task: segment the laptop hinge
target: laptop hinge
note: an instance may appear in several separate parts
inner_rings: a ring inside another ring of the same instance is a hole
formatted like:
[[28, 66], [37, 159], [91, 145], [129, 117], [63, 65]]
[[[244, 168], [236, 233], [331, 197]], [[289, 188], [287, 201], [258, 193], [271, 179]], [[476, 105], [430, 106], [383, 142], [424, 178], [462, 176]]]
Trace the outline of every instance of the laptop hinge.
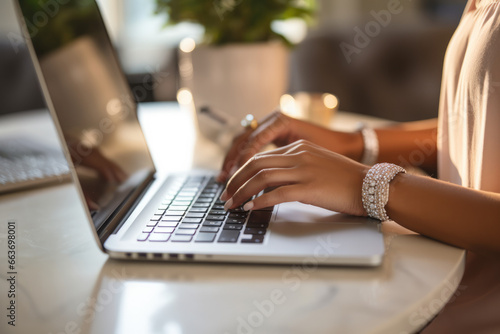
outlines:
[[112, 234], [116, 234], [119, 229], [120, 229], [136, 207], [142, 198], [145, 194], [147, 189], [152, 185], [156, 178], [153, 174], [140, 185], [133, 190], [126, 198], [121, 205], [117, 207], [114, 211], [106, 220], [98, 230], [97, 233], [99, 237], [101, 244], [104, 244], [105, 240]]

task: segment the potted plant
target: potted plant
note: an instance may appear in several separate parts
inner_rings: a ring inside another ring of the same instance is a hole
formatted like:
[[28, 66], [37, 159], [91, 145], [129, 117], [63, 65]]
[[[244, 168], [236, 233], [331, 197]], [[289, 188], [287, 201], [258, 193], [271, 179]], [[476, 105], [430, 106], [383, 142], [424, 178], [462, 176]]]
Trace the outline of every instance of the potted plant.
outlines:
[[313, 10], [313, 0], [157, 0], [157, 13], [167, 13], [169, 25], [185, 22], [197, 23], [203, 26], [205, 30], [203, 44], [194, 48], [181, 48], [179, 60], [182, 87], [191, 91], [197, 112], [199, 128], [206, 135], [224, 144], [220, 137], [228, 138], [227, 130], [248, 114], [252, 114], [259, 118], [272, 111], [279, 103], [280, 97], [286, 92], [288, 81], [288, 47], [292, 45], [288, 39], [271, 28], [274, 21], [296, 18], [311, 20]]

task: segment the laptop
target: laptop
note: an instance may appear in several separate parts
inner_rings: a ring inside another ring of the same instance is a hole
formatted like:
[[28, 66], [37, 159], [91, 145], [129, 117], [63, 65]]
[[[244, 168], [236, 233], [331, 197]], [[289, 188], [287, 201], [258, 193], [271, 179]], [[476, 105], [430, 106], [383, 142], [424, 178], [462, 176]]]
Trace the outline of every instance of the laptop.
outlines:
[[0, 136], [0, 194], [30, 189], [65, 182], [70, 180], [70, 172], [65, 157], [59, 149], [38, 141], [34, 138], [27, 136], [22, 136], [9, 134]]
[[[42, 1], [17, 0], [16, 7], [45, 98], [64, 146], [64, 151], [83, 206], [87, 209], [87, 218], [98, 245], [113, 258], [145, 260], [292, 264], [303, 265], [343, 265], [376, 266], [382, 262], [384, 251], [383, 236], [378, 222], [367, 218], [353, 217], [298, 203], [287, 203], [257, 211], [246, 212], [241, 209], [225, 212], [219, 197], [224, 187], [214, 181], [215, 171], [202, 171], [192, 170], [173, 175], [160, 175], [156, 170], [137, 117], [137, 106], [116, 56], [95, 0], [70, 0], [45, 6]], [[173, 141], [164, 145], [178, 145]]]

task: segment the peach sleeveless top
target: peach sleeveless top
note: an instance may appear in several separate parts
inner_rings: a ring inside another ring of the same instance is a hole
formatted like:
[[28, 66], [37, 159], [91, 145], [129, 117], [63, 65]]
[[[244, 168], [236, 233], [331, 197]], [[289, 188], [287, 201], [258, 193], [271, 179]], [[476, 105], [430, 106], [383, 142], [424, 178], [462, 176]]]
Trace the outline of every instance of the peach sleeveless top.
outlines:
[[[449, 44], [445, 59], [441, 92], [438, 139], [438, 162], [439, 178], [457, 184], [475, 189], [500, 193], [500, 0], [470, 0], [459, 25]], [[500, 333], [500, 259], [490, 259], [468, 252], [465, 273], [459, 288], [452, 299], [437, 317], [422, 333]]]

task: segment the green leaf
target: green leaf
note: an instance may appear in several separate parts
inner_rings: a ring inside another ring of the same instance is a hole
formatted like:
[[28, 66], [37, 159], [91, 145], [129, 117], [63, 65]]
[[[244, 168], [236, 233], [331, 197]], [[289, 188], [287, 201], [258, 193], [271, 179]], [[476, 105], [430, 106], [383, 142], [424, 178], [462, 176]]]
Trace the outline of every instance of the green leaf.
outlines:
[[274, 20], [285, 20], [295, 18], [303, 19], [307, 22], [311, 22], [315, 7], [315, 0], [185, 0], [156, 0], [156, 14], [166, 15], [167, 20], [166, 25], [172, 25], [182, 22], [188, 22], [200, 24], [205, 28], [204, 42], [216, 45], [232, 43], [242, 43], [263, 42], [278, 39], [283, 41], [287, 45], [293, 45], [285, 37], [272, 31], [271, 25]]

